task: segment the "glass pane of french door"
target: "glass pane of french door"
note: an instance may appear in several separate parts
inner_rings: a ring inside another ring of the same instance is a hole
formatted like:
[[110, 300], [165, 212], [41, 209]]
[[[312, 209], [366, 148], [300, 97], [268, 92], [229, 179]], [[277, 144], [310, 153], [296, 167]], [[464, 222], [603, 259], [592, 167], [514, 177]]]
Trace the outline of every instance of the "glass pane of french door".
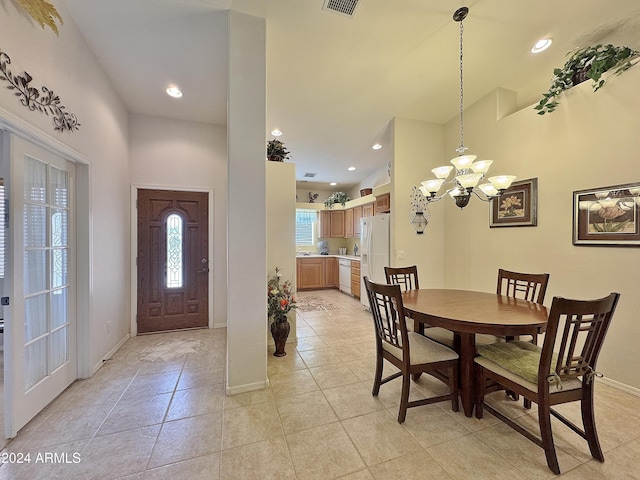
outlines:
[[68, 299], [68, 211], [69, 200], [68, 173], [33, 158], [26, 157], [24, 168], [24, 236], [25, 254], [24, 277], [25, 307], [25, 390], [29, 390], [69, 359], [68, 342], [69, 324], [67, 303]]

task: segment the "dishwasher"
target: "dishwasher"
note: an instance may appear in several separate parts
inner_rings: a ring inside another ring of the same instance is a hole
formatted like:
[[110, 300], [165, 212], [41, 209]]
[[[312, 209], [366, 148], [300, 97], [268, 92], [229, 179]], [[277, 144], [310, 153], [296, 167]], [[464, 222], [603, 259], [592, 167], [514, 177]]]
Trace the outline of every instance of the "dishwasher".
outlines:
[[351, 260], [345, 259], [339, 259], [339, 282], [340, 290], [345, 293], [351, 294]]

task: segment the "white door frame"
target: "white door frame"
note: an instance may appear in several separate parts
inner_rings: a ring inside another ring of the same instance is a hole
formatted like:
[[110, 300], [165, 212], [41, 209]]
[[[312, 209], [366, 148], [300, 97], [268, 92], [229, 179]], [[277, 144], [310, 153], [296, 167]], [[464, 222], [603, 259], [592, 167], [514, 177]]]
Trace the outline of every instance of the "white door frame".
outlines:
[[[92, 270], [91, 260], [92, 248], [91, 242], [92, 224], [91, 220], [90, 171], [90, 162], [86, 157], [57, 139], [43, 132], [11, 113], [0, 107], [0, 129], [15, 135], [31, 143], [36, 146], [67, 159], [76, 165], [76, 280], [76, 307], [77, 321], [76, 326], [77, 378], [88, 378], [94, 373], [91, 362], [90, 349], [91, 290]], [[9, 340], [7, 335], [4, 340]]]
[[137, 285], [137, 262], [138, 240], [137, 220], [138, 218], [137, 205], [138, 189], [147, 189], [177, 191], [208, 192], [208, 206], [209, 210], [208, 219], [208, 248], [209, 267], [208, 300], [209, 307], [208, 314], [208, 328], [213, 328], [213, 316], [214, 306], [213, 302], [214, 280], [213, 272], [215, 267], [213, 232], [214, 210], [214, 190], [210, 188], [205, 188], [174, 186], [162, 186], [147, 184], [131, 184], [131, 256], [132, 260], [131, 265], [131, 337], [137, 336], [137, 298], [138, 294]]

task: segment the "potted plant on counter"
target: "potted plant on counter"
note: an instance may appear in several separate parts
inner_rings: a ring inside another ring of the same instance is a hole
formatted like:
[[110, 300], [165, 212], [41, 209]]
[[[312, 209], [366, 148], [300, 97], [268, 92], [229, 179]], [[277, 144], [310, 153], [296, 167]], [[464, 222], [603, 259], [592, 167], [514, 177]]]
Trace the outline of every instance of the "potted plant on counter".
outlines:
[[290, 152], [286, 148], [283, 142], [277, 139], [273, 139], [268, 141], [267, 146], [267, 159], [270, 161], [274, 161], [283, 162], [290, 157]]
[[612, 75], [619, 75], [638, 62], [631, 63], [640, 53], [626, 46], [597, 45], [571, 51], [569, 58], [562, 68], [554, 68], [554, 75], [548, 92], [543, 94], [543, 98], [534, 108], [540, 116], [554, 111], [558, 104], [556, 98], [562, 92], [588, 79], [592, 79], [594, 92], [603, 86], [605, 82], [602, 74], [612, 69]]
[[346, 202], [350, 200], [347, 194], [343, 192], [333, 192], [324, 202], [324, 207], [332, 208], [334, 204], [339, 203], [343, 206], [345, 206]]
[[271, 332], [276, 348], [273, 356], [286, 356], [285, 346], [290, 330], [290, 325], [288, 321], [287, 314], [293, 309], [297, 308], [296, 302], [293, 293], [293, 286], [290, 280], [281, 283], [281, 276], [280, 269], [276, 267], [274, 276], [268, 278], [267, 287], [268, 321], [269, 319]]

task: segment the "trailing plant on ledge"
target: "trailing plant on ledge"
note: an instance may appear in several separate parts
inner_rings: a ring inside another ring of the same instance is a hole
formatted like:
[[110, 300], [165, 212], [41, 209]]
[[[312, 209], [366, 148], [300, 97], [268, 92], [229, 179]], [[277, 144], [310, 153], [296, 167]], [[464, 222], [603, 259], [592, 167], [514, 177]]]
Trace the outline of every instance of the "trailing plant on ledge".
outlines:
[[345, 206], [346, 202], [350, 200], [347, 194], [343, 192], [333, 192], [324, 202], [324, 207], [332, 208], [334, 204], [339, 203]]
[[[578, 49], [568, 53], [569, 58], [562, 68], [556, 68], [548, 92], [543, 94], [543, 97], [535, 108], [540, 116], [554, 111], [558, 104], [556, 99], [559, 94], [584, 80], [588, 78], [592, 80], [594, 92], [601, 88], [605, 82], [602, 74], [612, 69], [612, 75], [619, 75], [638, 62], [631, 62], [640, 52], [625, 46], [599, 45]], [[586, 78], [581, 80], [578, 79], [581, 72]]]

